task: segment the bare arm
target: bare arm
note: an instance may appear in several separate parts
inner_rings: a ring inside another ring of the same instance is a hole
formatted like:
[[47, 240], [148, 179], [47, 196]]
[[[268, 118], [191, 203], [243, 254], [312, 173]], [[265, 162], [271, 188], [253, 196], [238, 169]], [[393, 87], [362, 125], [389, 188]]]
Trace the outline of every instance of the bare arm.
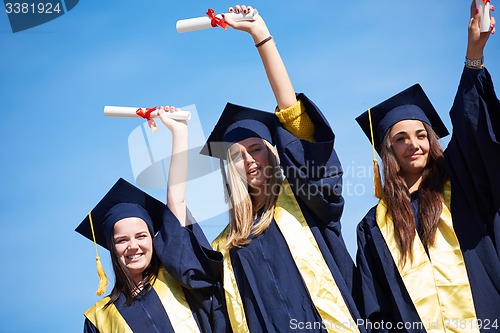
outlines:
[[[277, 102], [278, 108], [283, 109], [288, 108], [296, 102], [295, 92], [285, 66], [278, 51], [274, 40], [270, 40], [257, 48], [261, 58], [270, 84]], [[252, 36], [254, 44], [257, 44], [271, 35], [264, 21], [260, 15], [256, 13], [254, 22], [237, 22], [229, 18], [225, 18], [226, 23], [235, 29], [247, 32]], [[233, 8], [229, 8], [229, 12], [244, 13], [248, 13], [254, 10], [251, 6], [237, 5]]]
[[171, 159], [168, 177], [166, 201], [167, 206], [179, 221], [182, 226], [186, 226], [187, 222], [186, 213], [186, 204], [185, 200], [188, 169], [188, 135], [187, 122], [174, 120], [165, 115], [169, 112], [175, 112], [180, 109], [172, 107], [163, 107], [156, 111], [161, 120], [172, 133], [172, 146]]
[[470, 8], [471, 12], [471, 17], [468, 28], [468, 41], [466, 54], [466, 58], [472, 60], [481, 59], [483, 56], [483, 51], [486, 44], [491, 34], [495, 34], [495, 18], [491, 16], [491, 26], [490, 31], [481, 33], [480, 30], [480, 22], [481, 14], [476, 8], [475, 0], [473, 0]]

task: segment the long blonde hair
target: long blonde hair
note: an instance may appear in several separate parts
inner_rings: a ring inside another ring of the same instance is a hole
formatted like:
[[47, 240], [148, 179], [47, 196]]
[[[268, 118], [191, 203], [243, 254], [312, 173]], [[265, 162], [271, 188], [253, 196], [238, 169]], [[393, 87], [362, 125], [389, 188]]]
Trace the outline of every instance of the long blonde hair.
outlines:
[[258, 236], [268, 228], [272, 220], [282, 178], [277, 154], [275, 149], [270, 143], [263, 139], [262, 140], [268, 151], [268, 156], [269, 166], [264, 172], [272, 172], [266, 178], [266, 190], [270, 192], [266, 196], [265, 202], [262, 208], [263, 212], [258, 222], [254, 224], [258, 211], [258, 207], [254, 207], [247, 183], [237, 171], [228, 149], [227, 157], [228, 163], [228, 174], [227, 181], [229, 185], [230, 193], [226, 193], [226, 200], [229, 205], [229, 213], [230, 217], [229, 232], [226, 245], [227, 251], [233, 247], [241, 247], [250, 243], [250, 238]]

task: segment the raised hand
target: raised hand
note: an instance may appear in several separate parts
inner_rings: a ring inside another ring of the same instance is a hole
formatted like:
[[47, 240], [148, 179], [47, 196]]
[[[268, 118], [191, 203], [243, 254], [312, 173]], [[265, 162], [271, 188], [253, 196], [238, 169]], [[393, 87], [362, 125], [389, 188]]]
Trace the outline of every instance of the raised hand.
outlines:
[[168, 117], [167, 113], [174, 113], [182, 110], [173, 106], [160, 106], [153, 112], [151, 114], [152, 117], [158, 117], [167, 128], [173, 133], [177, 131], [187, 131], [187, 121], [183, 120], [175, 120], [170, 117]]
[[[476, 59], [481, 59], [483, 56], [483, 51], [486, 44], [491, 34], [494, 34], [496, 30], [495, 27], [495, 18], [491, 16], [490, 31], [486, 32], [481, 32], [480, 27], [481, 13], [476, 7], [476, 2], [473, 0], [470, 8], [471, 12], [471, 18], [469, 22], [468, 31], [468, 42], [467, 49], [466, 58], [471, 60]], [[495, 7], [491, 7], [492, 12]]]
[[[261, 58], [270, 84], [276, 99], [279, 108], [284, 109], [292, 105], [296, 102], [295, 92], [283, 62], [267, 26], [261, 16], [257, 12], [254, 15], [254, 21], [242, 21], [236, 22], [229, 17], [224, 17], [227, 24], [237, 30], [245, 31], [251, 35]], [[228, 9], [229, 13], [242, 13], [247, 14], [256, 10], [251, 6], [241, 5], [237, 5]]]
[[258, 11], [251, 6], [241, 5], [235, 5], [234, 7], [230, 7], [228, 10], [229, 13], [241, 13], [246, 14], [254, 12], [254, 21], [237, 21], [233, 20], [230, 16], [224, 16], [225, 22], [235, 30], [240, 30], [246, 32], [250, 34], [254, 40], [254, 44], [257, 44], [266, 38], [270, 36], [269, 31], [263, 19], [258, 13]]

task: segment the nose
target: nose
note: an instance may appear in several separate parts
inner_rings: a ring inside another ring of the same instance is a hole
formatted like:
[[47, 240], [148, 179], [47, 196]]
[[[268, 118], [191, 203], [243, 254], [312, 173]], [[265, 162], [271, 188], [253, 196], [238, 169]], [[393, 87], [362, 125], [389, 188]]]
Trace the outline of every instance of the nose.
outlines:
[[250, 153], [246, 152], [245, 152], [243, 157], [244, 157], [245, 164], [248, 165], [249, 165], [255, 162], [254, 158], [253, 157]]
[[418, 150], [419, 147], [418, 140], [416, 137], [411, 137], [409, 140], [408, 148], [411, 150]]
[[138, 248], [138, 244], [137, 244], [136, 240], [132, 239], [129, 241], [128, 250], [136, 249]]

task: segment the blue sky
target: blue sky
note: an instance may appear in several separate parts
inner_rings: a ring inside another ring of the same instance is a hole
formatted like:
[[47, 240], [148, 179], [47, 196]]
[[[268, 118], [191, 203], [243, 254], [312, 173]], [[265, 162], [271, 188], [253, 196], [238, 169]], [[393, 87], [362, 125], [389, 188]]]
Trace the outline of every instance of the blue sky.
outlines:
[[[275, 102], [258, 55], [249, 36], [239, 31], [212, 29], [180, 34], [175, 31], [176, 20], [204, 15], [209, 7], [220, 13], [236, 3], [225, 1], [210, 2], [191, 1], [82, 1], [70, 12], [46, 24], [18, 33], [12, 33], [6, 13], [0, 10], [0, 145], [2, 160], [0, 171], [3, 177], [0, 196], [4, 260], [1, 278], [3, 295], [0, 307], [2, 332], [77, 332], [82, 330], [84, 311], [100, 298], [94, 295], [98, 283], [92, 244], [73, 230], [120, 176], [134, 183], [128, 147], [128, 136], [142, 124], [141, 119], [120, 119], [103, 117], [104, 105], [143, 106], [165, 105], [185, 106], [194, 104], [199, 118], [197, 134], [210, 132], [226, 103], [230, 102], [265, 110], [274, 110]], [[286, 2], [256, 1], [252, 3], [264, 17], [275, 39], [297, 92], [305, 92], [324, 112], [336, 134], [336, 148], [344, 167], [344, 193], [346, 200], [343, 222], [344, 239], [352, 256], [356, 250], [355, 227], [368, 209], [375, 204], [370, 171], [372, 155], [369, 143], [353, 119], [361, 112], [417, 82], [422, 85], [447, 126], [451, 128], [448, 115], [462, 69], [466, 46], [469, 1], [384, 1], [342, 2], [343, 7], [330, 1], [291, 1]], [[187, 200], [195, 216], [203, 216], [223, 199], [217, 193], [221, 183], [212, 180], [209, 186], [190, 187]], [[500, 76], [500, 41], [493, 35], [485, 50], [485, 63], [497, 84]], [[219, 215], [200, 222], [211, 241], [227, 222], [227, 216]], [[113, 276], [107, 253], [100, 249], [108, 275]], [[144, 189], [163, 201], [163, 190]]]

